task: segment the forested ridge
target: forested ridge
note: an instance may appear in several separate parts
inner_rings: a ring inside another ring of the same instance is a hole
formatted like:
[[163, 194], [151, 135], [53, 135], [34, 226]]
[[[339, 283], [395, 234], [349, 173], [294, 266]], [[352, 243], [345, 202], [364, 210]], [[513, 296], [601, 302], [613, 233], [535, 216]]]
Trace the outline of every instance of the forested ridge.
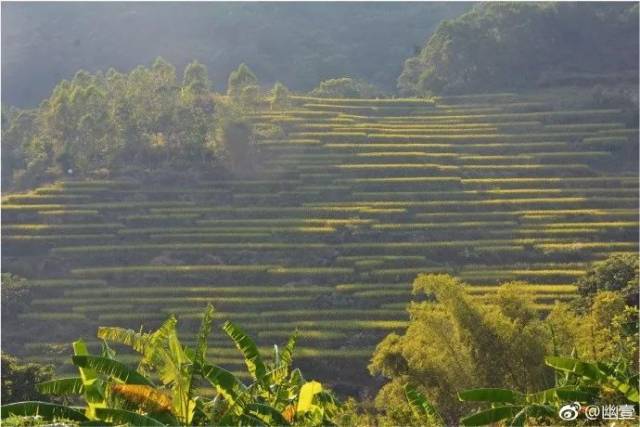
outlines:
[[308, 91], [317, 85], [319, 81], [344, 76], [365, 79], [387, 91], [392, 91], [405, 59], [421, 46], [442, 19], [455, 17], [469, 8], [468, 3], [411, 3], [399, 8], [392, 4], [328, 3], [258, 3], [254, 4], [230, 3], [115, 3], [99, 4], [54, 4], [3, 3], [3, 19], [2, 104], [34, 108], [63, 79], [69, 80], [80, 68], [92, 73], [112, 67], [124, 73], [141, 64], [149, 64], [160, 55], [180, 69], [195, 59], [209, 68], [214, 89], [225, 91], [226, 76], [241, 63], [246, 63], [260, 76], [264, 85], [271, 86], [278, 80], [294, 90]]
[[638, 60], [638, 3], [595, 3], [584, 4], [568, 2], [488, 2], [476, 4], [471, 10], [456, 18], [442, 22], [417, 56], [408, 59], [398, 80], [400, 93], [417, 95], [434, 94], [472, 93], [501, 90], [512, 90], [553, 85], [577, 84], [587, 87], [595, 83], [625, 80], [637, 84]]

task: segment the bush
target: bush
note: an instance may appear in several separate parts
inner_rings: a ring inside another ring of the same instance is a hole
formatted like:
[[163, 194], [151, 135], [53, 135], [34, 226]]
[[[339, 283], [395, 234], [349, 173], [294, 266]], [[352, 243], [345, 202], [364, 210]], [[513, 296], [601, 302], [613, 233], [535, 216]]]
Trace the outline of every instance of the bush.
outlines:
[[48, 397], [36, 390], [36, 385], [41, 382], [49, 380], [53, 374], [53, 370], [52, 366], [47, 366], [34, 363], [22, 363], [15, 357], [3, 352], [1, 356], [1, 366], [2, 370], [1, 391], [2, 404], [31, 400], [48, 401]]
[[592, 297], [600, 291], [613, 291], [618, 292], [626, 296], [630, 296], [638, 293], [639, 273], [639, 264], [637, 255], [633, 254], [623, 254], [621, 255], [612, 255], [604, 261], [597, 263], [580, 278], [576, 283], [580, 294], [584, 297]]

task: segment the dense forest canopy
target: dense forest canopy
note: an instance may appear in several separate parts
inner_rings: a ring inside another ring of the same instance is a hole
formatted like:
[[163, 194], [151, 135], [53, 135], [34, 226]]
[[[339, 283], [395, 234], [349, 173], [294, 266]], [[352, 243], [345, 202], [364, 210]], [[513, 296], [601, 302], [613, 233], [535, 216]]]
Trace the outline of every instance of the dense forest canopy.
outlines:
[[563, 2], [535, 3], [494, 2], [480, 4], [458, 18], [441, 23], [420, 53], [405, 62], [404, 69], [397, 82], [401, 93], [417, 95], [447, 93], [462, 93], [529, 88], [555, 82], [570, 83], [589, 75], [604, 73], [629, 73], [631, 80], [637, 81], [638, 59], [638, 3], [583, 3]]
[[261, 78], [263, 83], [270, 86], [279, 80], [294, 90], [310, 90], [322, 80], [347, 76], [364, 79], [387, 90], [392, 90], [405, 58], [414, 54], [441, 20], [457, 16], [470, 7], [465, 3], [408, 3], [400, 7], [387, 3], [366, 4], [360, 3], [250, 3], [199, 2], [189, 3], [66, 3], [3, 3], [2, 41], [3, 59], [2, 63], [3, 103], [24, 107], [37, 105], [61, 79], [71, 79], [79, 68], [94, 72], [112, 67], [126, 73], [138, 65], [150, 63], [160, 55], [180, 69], [195, 58], [209, 68], [216, 90], [223, 90], [226, 76], [242, 62], [246, 62]]

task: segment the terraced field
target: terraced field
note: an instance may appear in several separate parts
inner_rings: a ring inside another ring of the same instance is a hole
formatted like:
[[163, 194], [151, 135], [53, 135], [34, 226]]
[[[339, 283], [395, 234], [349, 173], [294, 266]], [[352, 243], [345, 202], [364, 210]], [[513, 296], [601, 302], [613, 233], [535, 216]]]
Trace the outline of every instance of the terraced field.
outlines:
[[[572, 283], [588, 263], [614, 252], [635, 252], [638, 248], [638, 130], [626, 128], [620, 110], [558, 110], [544, 102], [507, 94], [493, 96], [442, 98], [433, 104], [422, 100], [331, 100], [298, 97], [292, 110], [256, 114], [252, 120], [282, 125], [286, 139], [258, 141], [264, 168], [256, 178], [200, 183], [189, 186], [145, 185], [128, 181], [60, 182], [28, 193], [5, 196], [2, 208], [4, 269], [31, 278], [37, 290], [32, 309], [21, 318], [31, 340], [21, 350], [35, 359], [68, 359], [66, 344], [79, 335], [91, 338], [98, 325], [155, 326], [169, 311], [178, 313], [187, 331], [196, 327], [199, 313], [208, 300], [214, 303], [221, 318], [237, 319], [264, 347], [280, 342], [297, 327], [301, 333], [299, 360], [306, 370], [322, 379], [338, 378], [337, 387], [369, 382], [366, 364], [376, 343], [389, 332], [403, 327], [407, 319], [403, 307], [410, 298], [410, 283], [419, 272], [451, 272], [471, 284], [470, 291], [479, 298], [488, 298], [501, 281], [522, 280], [541, 311], [574, 295]], [[210, 356], [233, 370], [241, 369], [234, 350], [219, 333], [213, 340]]]

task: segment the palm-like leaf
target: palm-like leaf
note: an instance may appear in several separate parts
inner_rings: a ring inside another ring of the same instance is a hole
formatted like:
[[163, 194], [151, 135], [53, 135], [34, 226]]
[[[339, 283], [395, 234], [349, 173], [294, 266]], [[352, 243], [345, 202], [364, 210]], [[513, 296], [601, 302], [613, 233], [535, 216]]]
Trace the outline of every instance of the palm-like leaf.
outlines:
[[148, 412], [170, 412], [172, 408], [172, 399], [164, 392], [147, 385], [129, 384], [113, 384], [110, 389], [116, 394], [131, 402], [135, 403]]
[[509, 403], [514, 404], [524, 402], [524, 395], [518, 392], [506, 389], [492, 388], [479, 388], [477, 389], [472, 389], [459, 392], [458, 395], [459, 399], [463, 401], [478, 401], [496, 403]]
[[208, 345], [208, 337], [210, 333], [213, 321], [215, 311], [212, 305], [208, 304], [204, 314], [198, 334], [194, 360], [195, 363], [204, 363], [204, 360], [206, 353]]
[[421, 420], [427, 420], [435, 422], [439, 425], [443, 425], [445, 424], [441, 416], [434, 406], [429, 402], [425, 396], [409, 384], [404, 387], [405, 394], [413, 413]]
[[83, 382], [81, 377], [74, 377], [70, 378], [64, 378], [56, 379], [40, 383], [36, 386], [39, 393], [54, 395], [69, 395], [80, 394], [84, 392]]
[[4, 405], [0, 407], [0, 418], [3, 419], [13, 415], [18, 416], [40, 416], [47, 420], [52, 421], [58, 418], [63, 418], [76, 421], [88, 421], [88, 418], [80, 412], [74, 409], [64, 406], [50, 403], [35, 401], [30, 401], [28, 402], [21, 402]]
[[637, 379], [637, 374], [633, 376], [629, 375], [627, 369], [620, 370], [602, 363], [590, 363], [570, 358], [552, 356], [545, 358], [545, 363], [557, 370], [561, 371], [591, 380], [598, 384], [608, 386], [617, 390], [621, 393], [631, 402], [636, 403], [640, 402], [640, 397]]
[[322, 386], [319, 382], [315, 381], [309, 381], [302, 386], [300, 390], [296, 412], [302, 414], [312, 409], [313, 404], [313, 400], [316, 395], [322, 392]]
[[235, 413], [240, 414], [244, 411], [243, 397], [246, 393], [246, 387], [230, 372], [222, 368], [215, 365], [205, 364], [198, 366], [200, 374], [214, 386], [216, 390], [228, 403], [233, 408]]
[[232, 340], [243, 355], [249, 372], [255, 381], [260, 381], [265, 377], [267, 370], [257, 347], [251, 338], [240, 328], [232, 323], [228, 321], [223, 325], [223, 329]]
[[127, 384], [138, 384], [152, 386], [152, 384], [148, 379], [138, 372], [115, 360], [102, 357], [92, 356], [73, 356], [72, 360], [75, 365], [82, 368], [90, 368], [101, 374], [118, 379]]
[[[87, 402], [86, 415], [91, 419], [95, 418], [95, 409], [106, 407], [104, 384], [100, 379], [96, 371], [91, 368], [78, 367], [79, 372], [83, 383], [83, 389], [85, 401]], [[77, 356], [89, 356], [88, 348], [83, 340], [78, 340], [73, 343], [74, 354]]]
[[293, 356], [298, 336], [297, 330], [288, 340], [287, 344], [285, 346], [279, 356], [280, 359], [279, 364], [285, 366], [289, 368], [291, 365], [293, 360]]
[[513, 419], [525, 407], [523, 406], [508, 405], [510, 406], [500, 406], [477, 412], [460, 420], [461, 424], [465, 426], [481, 426], [499, 422], [505, 420]]
[[247, 405], [246, 409], [248, 413], [261, 420], [267, 425], [280, 426], [285, 426], [290, 424], [279, 411], [272, 407], [268, 405], [256, 403], [251, 404]]
[[97, 416], [102, 420], [115, 423], [116, 424], [125, 424], [140, 427], [150, 427], [165, 426], [165, 424], [149, 416], [146, 416], [138, 413], [120, 409], [104, 408], [97, 408], [96, 411]]
[[142, 334], [133, 330], [116, 327], [98, 327], [97, 337], [103, 340], [113, 342], [131, 347], [134, 350], [142, 354], [145, 348], [148, 343], [148, 339]]

